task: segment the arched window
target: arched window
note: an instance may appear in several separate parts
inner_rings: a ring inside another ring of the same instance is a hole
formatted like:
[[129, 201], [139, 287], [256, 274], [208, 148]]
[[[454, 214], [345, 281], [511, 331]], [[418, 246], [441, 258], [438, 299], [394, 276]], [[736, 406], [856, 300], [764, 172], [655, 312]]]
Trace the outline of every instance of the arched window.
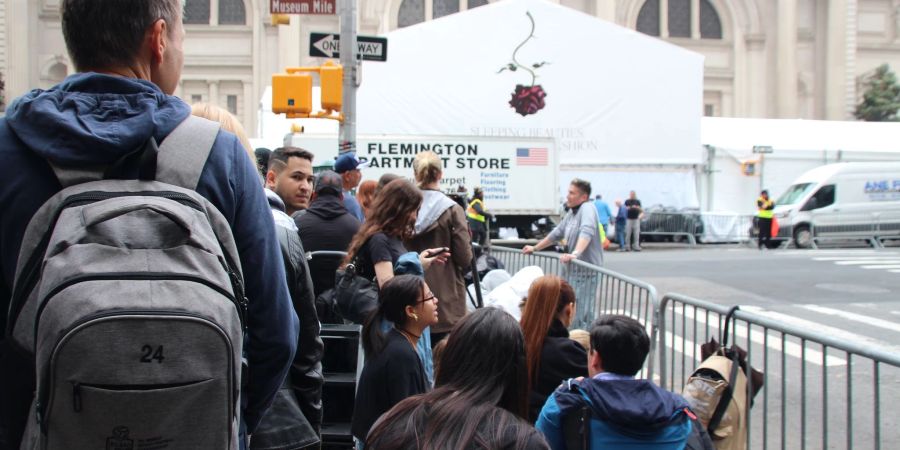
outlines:
[[[425, 21], [442, 17], [460, 12], [460, 9], [471, 9], [488, 4], [490, 0], [402, 0], [398, 11], [397, 22], [398, 28], [414, 25]], [[426, 17], [426, 7], [431, 4], [431, 17]]]
[[706, 39], [722, 39], [723, 36], [721, 22], [718, 14], [708, 0], [700, 0], [700, 28], [701, 38]]
[[211, 25], [211, 12], [213, 5], [217, 5], [218, 11], [218, 25], [246, 25], [246, 12], [244, 0], [217, 0], [215, 3], [210, 0], [187, 0], [184, 7], [184, 15], [183, 22], [186, 24]]
[[691, 0], [668, 0], [668, 29], [670, 37], [676, 37], [691, 38]]
[[637, 31], [653, 36], [660, 36], [660, 11], [659, 0], [647, 0], [641, 8], [637, 20]]
[[56, 83], [62, 82], [66, 78], [68, 74], [68, 69], [66, 65], [60, 62], [59, 62], [50, 67], [48, 71], [48, 75], [51, 82]]
[[219, 0], [219, 24], [224, 25], [246, 25], [246, 14], [243, 0]]
[[400, 6], [398, 17], [398, 27], [401, 28], [419, 23], [424, 22], [425, 18], [425, 0], [403, 0]]
[[[722, 39], [723, 35], [721, 22], [718, 14], [709, 0], [647, 0], [639, 11], [636, 26], [637, 31], [654, 36], [683, 38]], [[667, 34], [662, 36], [662, 18], [661, 9], [665, 5], [668, 19], [666, 24]], [[699, 14], [692, 9], [694, 4], [699, 4]], [[699, 37], [693, 34], [694, 29], [699, 29]]]
[[184, 15], [183, 22], [186, 24], [199, 24], [208, 25], [210, 22], [210, 0], [187, 0], [184, 9]]
[[437, 18], [459, 12], [459, 0], [433, 0], [433, 18]]

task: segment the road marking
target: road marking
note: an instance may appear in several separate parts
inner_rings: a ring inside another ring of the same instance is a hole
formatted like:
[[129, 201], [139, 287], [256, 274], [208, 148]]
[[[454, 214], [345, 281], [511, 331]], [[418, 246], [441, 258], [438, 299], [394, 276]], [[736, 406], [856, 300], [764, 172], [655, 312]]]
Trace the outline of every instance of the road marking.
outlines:
[[819, 323], [799, 318], [793, 315], [786, 314], [768, 310], [755, 306], [741, 306], [741, 309], [761, 315], [819, 334], [823, 334], [839, 340], [848, 341], [856, 341], [879, 347], [891, 352], [899, 352], [900, 348], [883, 341], [866, 336], [847, 331], [843, 329], [832, 327]]
[[871, 256], [841, 257], [825, 256], [827, 257], [813, 258], [813, 261], [834, 261], [835, 264], [863, 264], [872, 261], [900, 261], [896, 256]]
[[[680, 353], [682, 342], [685, 349], [694, 349], [694, 355], [700, 355], [699, 346], [691, 340], [673, 335], [671, 331], [666, 331], [666, 345], [671, 346]], [[782, 346], [778, 337], [770, 335], [767, 342], [763, 331], [753, 329], [750, 334], [750, 341], [760, 345], [767, 344], [768, 348], [777, 351], [782, 351]], [[801, 360], [804, 354], [802, 346], [789, 340], [785, 340], [783, 352], [788, 355]], [[805, 359], [807, 363], [822, 366], [823, 352], [807, 347], [805, 353]], [[699, 314], [695, 316], [693, 307], [683, 310], [685, 318], [694, 320], [698, 330], [703, 325], [707, 325], [706, 314]], [[747, 326], [740, 322], [735, 329], [736, 336], [743, 339], [737, 343], [745, 345], [748, 334]], [[837, 356], [828, 355], [825, 364], [829, 367], [846, 365], [846, 360]], [[718, 330], [718, 320], [712, 317], [708, 324], [708, 328]], [[761, 309], [742, 306], [742, 309], [750, 310], [761, 315]], [[835, 329], [848, 335], [852, 335], [857, 339], [864, 337]], [[676, 314], [681, 315], [682, 311], [674, 310]], [[821, 328], [820, 324], [814, 324]]]
[[797, 305], [802, 308], [822, 314], [840, 317], [845, 319], [862, 323], [868, 325], [877, 327], [896, 332], [900, 332], [900, 323], [896, 323], [877, 318], [845, 311], [814, 305]]
[[[892, 270], [900, 269], [900, 264], [880, 264], [878, 265], [865, 265], [859, 266], [863, 269], [882, 269], [880, 270], [889, 269], [894, 269]], [[900, 261], [897, 261], [897, 263], [900, 263]]]
[[848, 260], [834, 261], [834, 265], [895, 265], [900, 264], [900, 259], [890, 259], [888, 260]]

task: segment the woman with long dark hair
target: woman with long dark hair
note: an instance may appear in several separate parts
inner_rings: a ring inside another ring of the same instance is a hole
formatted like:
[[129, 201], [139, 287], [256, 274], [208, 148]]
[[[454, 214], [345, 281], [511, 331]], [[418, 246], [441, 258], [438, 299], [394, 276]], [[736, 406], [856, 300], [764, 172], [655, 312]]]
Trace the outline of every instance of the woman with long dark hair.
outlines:
[[[351, 429], [352, 433], [358, 440], [363, 441], [377, 418], [400, 401], [410, 396], [426, 392], [429, 386], [422, 363], [417, 352], [417, 343], [426, 328], [437, 322], [437, 299], [427, 286], [422, 278], [414, 275], [398, 275], [385, 283], [379, 294], [379, 307], [367, 320], [363, 329], [362, 341], [366, 356], [366, 361], [358, 384]], [[394, 324], [387, 332], [383, 331], [382, 323], [386, 320]]]
[[523, 419], [526, 409], [527, 380], [525, 376], [525, 347], [522, 332], [514, 318], [500, 309], [482, 308], [460, 320], [449, 335], [437, 375], [436, 388], [429, 393], [404, 400], [379, 419], [367, 437], [366, 447], [376, 450], [448, 449], [548, 449], [542, 436]]
[[[423, 198], [421, 192], [406, 179], [397, 179], [387, 184], [375, 199], [370, 211], [370, 215], [350, 243], [344, 265], [356, 261], [357, 274], [365, 278], [376, 279], [379, 287], [394, 276], [393, 268], [400, 256], [407, 252], [402, 241], [413, 236], [417, 213]], [[426, 272], [434, 260], [443, 263], [449, 257], [449, 253], [438, 254], [441, 249], [427, 249], [420, 253], [420, 262]]]
[[527, 360], [527, 371], [530, 389], [529, 400], [529, 419], [534, 422], [550, 394], [564, 380], [581, 376], [588, 376], [586, 350], [569, 337], [568, 329], [575, 315], [576, 298], [573, 288], [564, 280], [554, 275], [545, 275], [534, 281], [529, 289], [522, 316], [521, 325], [525, 337]]

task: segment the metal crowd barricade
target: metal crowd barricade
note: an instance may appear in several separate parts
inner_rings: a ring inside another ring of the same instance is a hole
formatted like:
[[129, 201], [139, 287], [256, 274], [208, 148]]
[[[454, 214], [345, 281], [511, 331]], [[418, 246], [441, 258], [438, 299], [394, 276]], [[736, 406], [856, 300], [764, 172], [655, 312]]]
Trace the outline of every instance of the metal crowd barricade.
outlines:
[[654, 212], [650, 211], [645, 213], [646, 217], [641, 221], [641, 235], [657, 235], [679, 237], [685, 237], [690, 245], [697, 245], [696, 236], [702, 233], [703, 227], [699, 213], [671, 212]]
[[[597, 316], [604, 314], [622, 314], [635, 318], [647, 327], [651, 340], [651, 355], [655, 354], [657, 331], [656, 317], [657, 301], [656, 289], [648, 284], [601, 267], [576, 260], [566, 265], [559, 260], [559, 254], [544, 252], [528, 255], [517, 249], [493, 246], [490, 253], [504, 264], [507, 271], [513, 274], [527, 266], [540, 266], [545, 274], [554, 274], [566, 279], [572, 286], [579, 301], [576, 308], [576, 317], [571, 327], [589, 330], [590, 325]], [[651, 379], [654, 373], [654, 358], [648, 358], [647, 365], [640, 375]], [[591, 301], [583, 301], [587, 296]]]
[[[892, 448], [900, 439], [900, 423], [894, 412], [900, 399], [900, 356], [855, 342], [786, 324], [749, 311], [737, 311], [729, 342], [746, 349], [748, 364], [764, 373], [764, 382], [747, 417], [747, 449], [859, 448]], [[660, 304], [658, 346], [660, 386], [679, 393], [700, 360], [700, 345], [712, 338], [719, 340], [723, 321], [729, 307], [675, 294], [663, 296]], [[748, 399], [753, 388], [752, 381], [748, 379]]]

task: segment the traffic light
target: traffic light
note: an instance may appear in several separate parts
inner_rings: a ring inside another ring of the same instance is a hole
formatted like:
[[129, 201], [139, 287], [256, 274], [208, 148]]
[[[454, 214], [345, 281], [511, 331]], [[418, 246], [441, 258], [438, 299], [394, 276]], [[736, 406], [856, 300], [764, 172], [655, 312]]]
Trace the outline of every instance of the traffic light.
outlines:
[[342, 106], [342, 99], [343, 67], [328, 60], [319, 70], [320, 77], [321, 105], [323, 109], [333, 111], [340, 111]]
[[757, 161], [745, 161], [741, 163], [741, 173], [746, 176], [756, 176], [756, 167]]
[[[342, 105], [342, 95], [343, 71], [342, 66], [327, 61], [322, 67], [291, 67], [286, 69], [286, 73], [272, 75], [272, 111], [277, 114], [286, 114], [288, 118], [325, 118], [343, 121], [343, 116], [340, 112]], [[317, 72], [320, 79], [321, 107], [324, 110], [313, 113], [312, 98], [312, 74]]]
[[290, 73], [286, 74], [276, 74], [272, 76], [272, 111], [279, 114], [284, 113], [290, 117], [300, 115], [309, 115], [312, 111], [312, 75], [305, 73]]
[[271, 14], [271, 23], [273, 26], [282, 25], [290, 25], [290, 15], [284, 14]]

